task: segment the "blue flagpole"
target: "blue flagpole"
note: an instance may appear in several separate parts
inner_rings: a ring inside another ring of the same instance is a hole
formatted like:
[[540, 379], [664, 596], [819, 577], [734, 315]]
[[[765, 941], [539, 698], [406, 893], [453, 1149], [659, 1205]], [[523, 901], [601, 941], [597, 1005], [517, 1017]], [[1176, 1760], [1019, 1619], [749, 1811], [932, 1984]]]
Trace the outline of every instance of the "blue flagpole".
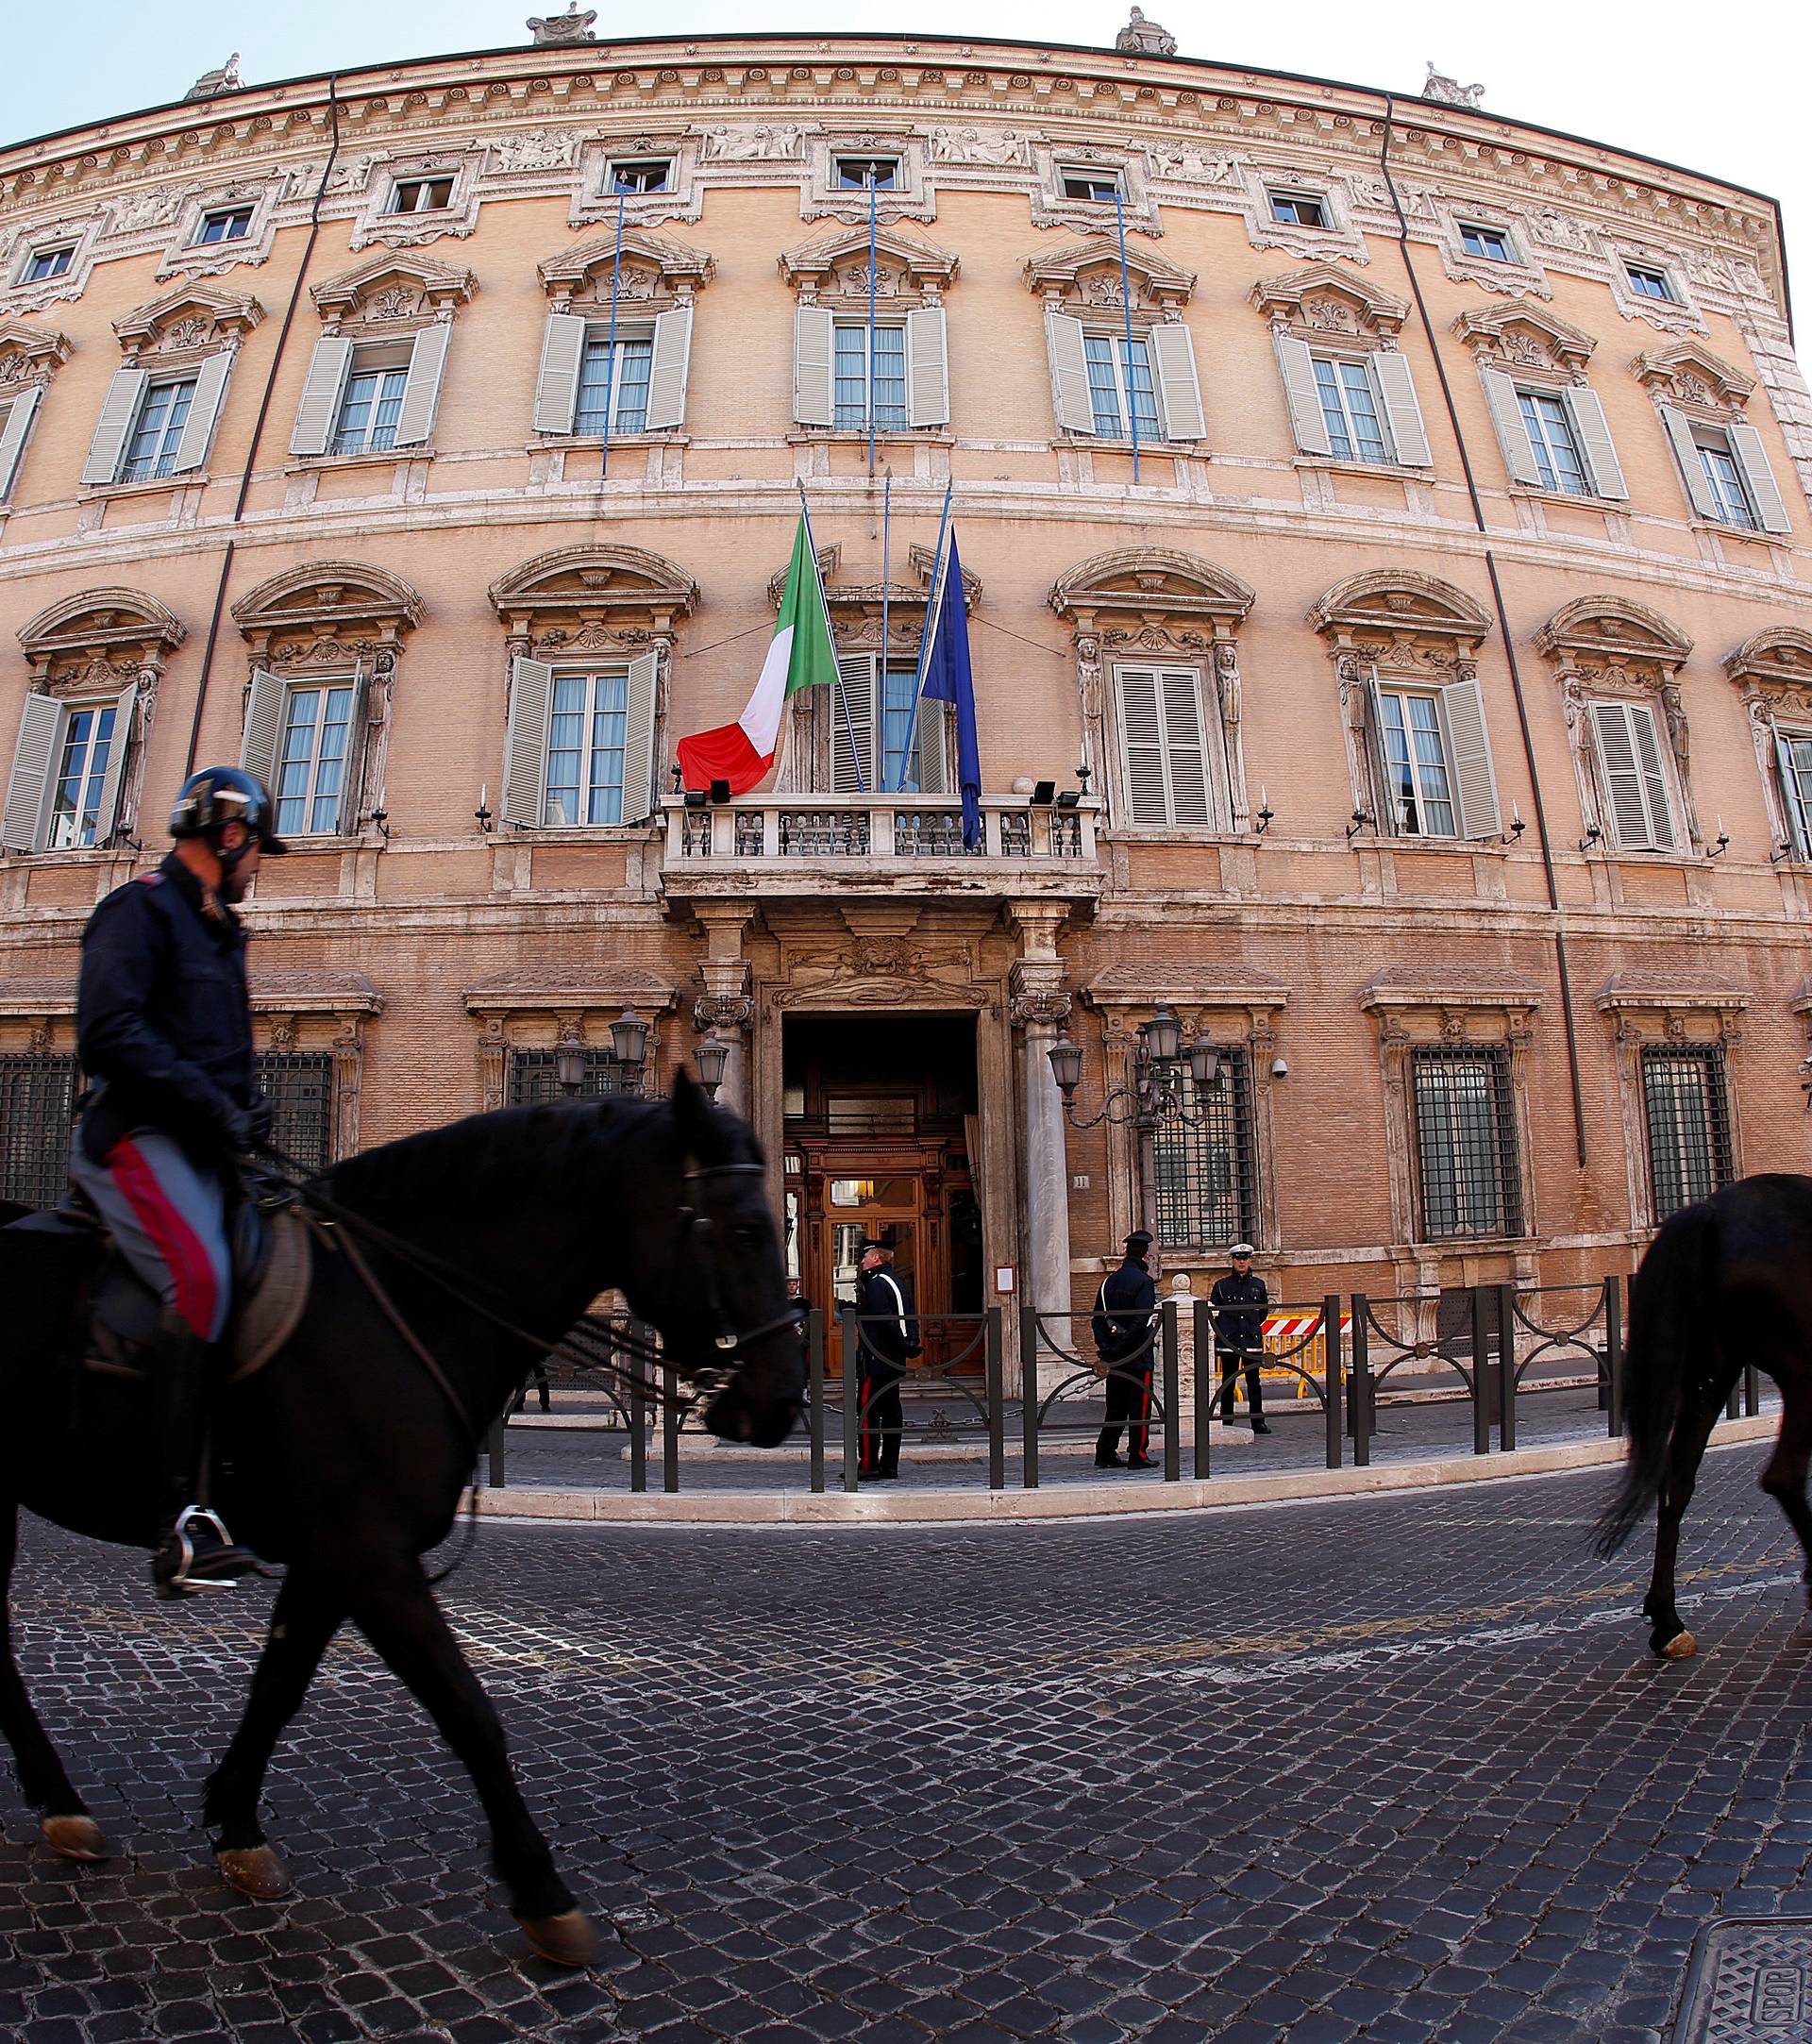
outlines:
[[[810, 560], [819, 600], [830, 632], [833, 662], [835, 659], [834, 633], [829, 625], [828, 605], [824, 603], [822, 582], [817, 561], [817, 556], [803, 483], [800, 479], [797, 484]], [[867, 793], [865, 779], [863, 774], [845, 687], [839, 667], [837, 675], [837, 693], [843, 711], [858, 792]]]
[[906, 762], [910, 761], [915, 738], [918, 707], [924, 673], [933, 634], [940, 601], [945, 541], [949, 523], [954, 479], [948, 485], [941, 516], [931, 592], [926, 610], [915, 672], [911, 711], [902, 759], [902, 780]]
[[1134, 484], [1140, 480], [1140, 461], [1137, 412], [1132, 360], [1133, 341], [1131, 315], [1131, 297], [1122, 197], [1117, 177], [1115, 184], [1115, 198], [1122, 286], [1126, 354], [1125, 374], [1126, 391], [1131, 428]]
[[[886, 694], [889, 651], [891, 471], [890, 466], [885, 473], [883, 494], [882, 574], [882, 607], [881, 646], [877, 681], [878, 729], [882, 756], [878, 762], [878, 786], [884, 792], [886, 785], [885, 760]], [[903, 762], [899, 783], [903, 788], [904, 767]]]
[[870, 201], [869, 240], [867, 351], [867, 377], [868, 473], [872, 478], [876, 462], [875, 368], [877, 229], [877, 176], [871, 167], [868, 176]]
[[614, 370], [614, 351], [619, 289], [620, 264], [627, 191], [618, 191], [619, 203], [615, 230], [607, 343], [607, 360], [601, 475], [607, 477], [609, 457]]

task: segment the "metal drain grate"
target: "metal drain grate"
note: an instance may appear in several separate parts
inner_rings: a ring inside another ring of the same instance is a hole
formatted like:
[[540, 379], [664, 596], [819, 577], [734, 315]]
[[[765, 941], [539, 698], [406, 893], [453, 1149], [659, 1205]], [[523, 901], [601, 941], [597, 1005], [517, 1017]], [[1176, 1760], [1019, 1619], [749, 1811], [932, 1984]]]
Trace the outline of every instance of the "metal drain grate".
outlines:
[[1704, 1928], [1699, 1937], [1673, 2044], [1804, 2044], [1812, 2035], [1812, 1917], [1719, 1918]]

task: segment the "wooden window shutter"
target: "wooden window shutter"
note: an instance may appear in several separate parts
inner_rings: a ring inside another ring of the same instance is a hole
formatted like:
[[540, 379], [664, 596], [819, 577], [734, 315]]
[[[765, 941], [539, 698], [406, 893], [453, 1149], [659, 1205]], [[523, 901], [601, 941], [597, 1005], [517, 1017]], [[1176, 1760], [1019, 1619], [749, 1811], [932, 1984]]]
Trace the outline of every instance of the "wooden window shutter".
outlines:
[[21, 392], [12, 401], [0, 427], [0, 502], [5, 501], [10, 494], [19, 468], [27, 433], [42, 394], [42, 386], [31, 386]]
[[105, 397], [97, 425], [80, 477], [84, 483], [111, 483], [117, 478], [126, 448], [148, 378], [144, 369], [127, 364], [113, 375]]
[[1048, 353], [1052, 384], [1054, 414], [1058, 427], [1091, 436], [1094, 432], [1094, 415], [1087, 371], [1083, 323], [1048, 307], [1046, 316]]
[[1200, 678], [1194, 669], [1162, 670], [1158, 677], [1163, 715], [1165, 762], [1169, 786], [1170, 822], [1180, 826], [1209, 826], [1213, 821], [1200, 706]]
[[1373, 829], [1380, 834], [1399, 835], [1401, 828], [1397, 784], [1386, 755], [1382, 694], [1374, 668], [1367, 679], [1365, 749], [1376, 793], [1371, 801]]
[[341, 396], [354, 343], [340, 336], [324, 336], [312, 350], [290, 443], [290, 453], [300, 456], [324, 455], [330, 444], [338, 416]]
[[1812, 818], [1807, 815], [1800, 792], [1799, 778], [1794, 770], [1788, 740], [1776, 729], [1773, 735], [1783, 810], [1787, 827], [1787, 843], [1797, 857], [1812, 857]]
[[1305, 343], [1279, 331], [1273, 336], [1295, 440], [1300, 452], [1329, 457], [1332, 445], [1317, 385], [1311, 351]]
[[1565, 394], [1575, 426], [1586, 469], [1598, 496], [1626, 500], [1628, 492], [1601, 400], [1587, 386], [1570, 387]]
[[427, 442], [432, 431], [439, 401], [451, 330], [449, 324], [440, 321], [416, 333], [396, 425], [394, 444], [397, 447], [419, 445]]
[[834, 343], [832, 315], [827, 308], [801, 305], [797, 310], [794, 373], [794, 417], [797, 423], [827, 427], [832, 424], [834, 414], [832, 365]]
[[654, 322], [650, 377], [645, 424], [647, 429], [677, 427], [683, 423], [686, 406], [693, 309], [688, 303], [657, 316]]
[[1619, 849], [1653, 849], [1653, 839], [1636, 742], [1631, 729], [1632, 706], [1621, 702], [1594, 702], [1590, 707], [1615, 844]]
[[1163, 321], [1149, 329], [1149, 335], [1165, 435], [1170, 441], [1198, 441], [1205, 438], [1205, 421], [1192, 338], [1187, 327], [1179, 322]]
[[1667, 783], [1653, 710], [1647, 705], [1626, 705], [1649, 813], [1652, 841], [1658, 849], [1672, 848], [1674, 838]]
[[1154, 670], [1123, 668], [1116, 671], [1120, 747], [1129, 819], [1134, 826], [1166, 826], [1171, 821], [1165, 764], [1164, 728], [1161, 712], [1158, 676]]
[[1786, 504], [1770, 466], [1758, 430], [1745, 422], [1736, 422], [1727, 427], [1731, 446], [1741, 467], [1762, 528], [1772, 533], [1787, 533], [1791, 528]]
[[202, 468], [206, 462], [233, 361], [232, 352], [225, 351], [207, 358], [200, 365], [189, 411], [180, 433], [171, 473], [189, 473]]
[[1672, 447], [1691, 508], [1696, 514], [1714, 521], [1720, 516], [1720, 507], [1705, 472], [1688, 420], [1676, 407], [1664, 404], [1659, 407], [1661, 419]]
[[1511, 480], [1520, 484], [1539, 484], [1540, 474], [1521, 411], [1516, 387], [1510, 377], [1499, 370], [1486, 368], [1481, 372], [1487, 403]]
[[860, 793], [875, 791], [876, 727], [878, 715], [878, 695], [875, 657], [864, 654], [837, 656], [838, 681], [837, 698], [831, 705], [831, 789], [838, 793]]
[[344, 837], [357, 830], [366, 728], [369, 678], [362, 666], [357, 666], [354, 672], [343, 778], [335, 821], [336, 832]]
[[119, 808], [139, 683], [129, 683], [116, 697], [111, 741], [103, 779], [96, 820], [94, 843], [98, 847], [109, 842], [117, 826]]
[[0, 839], [8, 852], [34, 852], [42, 848], [52, 763], [62, 721], [61, 704], [50, 695], [34, 692], [25, 695], [0, 829]]
[[586, 320], [574, 315], [557, 312], [549, 314], [545, 324], [543, 344], [534, 395], [533, 430], [547, 434], [570, 434], [573, 429], [581, 362], [588, 331]]
[[936, 699], [927, 700], [921, 695], [918, 699], [914, 745], [918, 757], [918, 775], [920, 791], [928, 795], [956, 793], [949, 768], [948, 735], [952, 706]]
[[529, 828], [542, 827], [548, 724], [554, 673], [550, 664], [519, 656], [512, 661], [506, 741], [505, 777], [501, 803], [502, 820]]
[[634, 657], [629, 663], [626, 719], [622, 821], [627, 824], [646, 820], [653, 808], [654, 755], [659, 654], [654, 650]]
[[286, 691], [283, 681], [265, 669], [256, 667], [252, 672], [239, 764], [259, 779], [271, 793], [276, 769]]
[[905, 320], [908, 370], [909, 423], [914, 427], [936, 427], [949, 423], [950, 400], [946, 312], [942, 307], [924, 307], [909, 311]]
[[1381, 349], [1370, 358], [1372, 371], [1388, 418], [1392, 442], [1398, 461], [1406, 465], [1424, 466], [1432, 463], [1432, 454], [1409, 361], [1399, 349]]
[[1480, 682], [1474, 677], [1446, 684], [1441, 692], [1451, 752], [1451, 776], [1462, 838], [1482, 838], [1500, 834], [1502, 828], [1491, 752]]

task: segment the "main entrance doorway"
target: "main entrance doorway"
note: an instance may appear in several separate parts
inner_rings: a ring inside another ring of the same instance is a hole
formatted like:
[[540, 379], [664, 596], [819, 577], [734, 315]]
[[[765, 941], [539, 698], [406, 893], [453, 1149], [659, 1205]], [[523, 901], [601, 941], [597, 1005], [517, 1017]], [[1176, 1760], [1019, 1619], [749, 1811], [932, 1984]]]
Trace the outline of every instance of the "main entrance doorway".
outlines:
[[[893, 1244], [895, 1267], [912, 1278], [918, 1308], [925, 1315], [979, 1313], [982, 1288], [975, 1022], [970, 1015], [838, 1015], [786, 1018], [783, 1047], [786, 1243], [789, 1273], [807, 1300], [827, 1314], [827, 1369], [840, 1375], [844, 1361], [836, 1311], [853, 1301], [862, 1242], [870, 1237]], [[941, 1365], [968, 1343], [971, 1329], [931, 1326], [923, 1330], [927, 1362]]]

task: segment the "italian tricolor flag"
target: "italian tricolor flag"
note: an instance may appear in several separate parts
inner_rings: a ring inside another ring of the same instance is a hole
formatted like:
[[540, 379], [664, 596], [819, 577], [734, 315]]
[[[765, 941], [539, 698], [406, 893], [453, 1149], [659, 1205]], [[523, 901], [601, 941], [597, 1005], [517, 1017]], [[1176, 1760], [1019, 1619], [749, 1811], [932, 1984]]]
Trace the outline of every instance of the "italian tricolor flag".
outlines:
[[680, 739], [676, 753], [686, 787], [704, 790], [714, 780], [728, 780], [732, 796], [755, 787], [773, 767], [785, 702], [803, 688], [833, 682], [838, 678], [830, 625], [807, 519], [801, 514], [775, 632], [755, 686], [738, 722]]

